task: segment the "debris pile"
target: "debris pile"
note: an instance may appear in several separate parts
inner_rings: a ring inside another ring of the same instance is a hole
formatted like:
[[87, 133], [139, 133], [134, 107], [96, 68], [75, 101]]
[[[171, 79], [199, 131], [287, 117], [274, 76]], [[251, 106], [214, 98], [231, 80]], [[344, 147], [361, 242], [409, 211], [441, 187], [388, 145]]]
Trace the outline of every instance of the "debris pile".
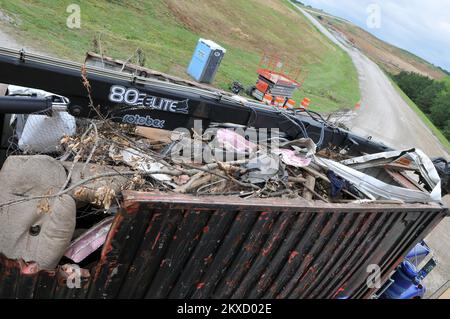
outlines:
[[[431, 161], [419, 149], [363, 156], [356, 158], [351, 158], [343, 152], [338, 153], [327, 148], [317, 153], [316, 144], [310, 139], [287, 140], [279, 134], [265, 140], [248, 138], [250, 134], [242, 128], [216, 124], [204, 132], [170, 131], [119, 124], [106, 121], [78, 120], [77, 133], [72, 136], [64, 136], [60, 142], [58, 158], [68, 172], [67, 180], [63, 187], [79, 203], [87, 203], [106, 210], [119, 203], [117, 196], [124, 190], [182, 193], [198, 196], [234, 196], [242, 198], [270, 198], [275, 197], [312, 200], [337, 203], [360, 200], [386, 200], [402, 202], [428, 202], [440, 199], [440, 179]], [[415, 172], [419, 178], [412, 178]]]
[[[217, 127], [204, 134], [192, 134], [108, 123], [92, 122], [88, 128], [71, 137], [64, 137], [61, 141], [62, 158], [68, 167], [68, 162], [73, 162], [73, 167], [94, 165], [109, 170], [90, 177], [100, 180], [115, 175], [122, 178], [96, 189], [81, 184], [74, 191], [75, 199], [91, 198], [90, 203], [108, 209], [112, 198], [123, 190], [131, 190], [155, 192], [169, 192], [207, 196], [235, 196], [243, 198], [266, 198], [273, 197], [302, 198], [305, 193], [309, 199], [318, 199], [328, 202], [333, 201], [324, 182], [330, 182], [319, 167], [311, 162], [316, 151], [314, 142], [310, 139], [302, 139], [281, 144], [271, 143], [256, 144], [237, 133], [233, 129]], [[272, 145], [278, 145], [274, 150]], [[106, 196], [109, 200], [102, 200]], [[318, 192], [314, 190], [317, 186]]]
[[[245, 199], [254, 198], [282, 198], [290, 200], [313, 200], [328, 203], [370, 202], [391, 203], [426, 203], [441, 200], [440, 178], [431, 160], [419, 150], [415, 149], [354, 157], [349, 156], [345, 149], [338, 151], [330, 147], [319, 151], [314, 141], [308, 137], [291, 141], [277, 131], [268, 133], [229, 124], [211, 124], [207, 131], [183, 130], [170, 131], [115, 123], [108, 120], [96, 120], [76, 119], [76, 133], [67, 136], [64, 130], [56, 132], [49, 144], [51, 150], [43, 154], [38, 151], [46, 148], [38, 132], [27, 135], [30, 146], [40, 144], [39, 148], [22, 147], [21, 143], [13, 144], [11, 154], [0, 173], [0, 181], [5, 185], [0, 202], [0, 251], [14, 258], [23, 258], [28, 261], [37, 261], [41, 267], [54, 268], [58, 263], [75, 262], [85, 267], [97, 260], [114, 216], [121, 207], [121, 191], [128, 190], [148, 192], [189, 194], [195, 196], [227, 196]], [[54, 145], [56, 135], [59, 139], [58, 145]], [[20, 133], [27, 133], [25, 125]], [[42, 235], [47, 241], [38, 241]]]

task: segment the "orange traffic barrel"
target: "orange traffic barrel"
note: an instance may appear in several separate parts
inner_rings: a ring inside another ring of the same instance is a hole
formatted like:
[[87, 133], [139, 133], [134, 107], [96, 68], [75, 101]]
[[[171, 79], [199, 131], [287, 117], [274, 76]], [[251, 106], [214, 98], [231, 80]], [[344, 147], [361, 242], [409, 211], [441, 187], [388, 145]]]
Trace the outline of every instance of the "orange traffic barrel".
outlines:
[[304, 98], [302, 102], [301, 101], [301, 106], [303, 106], [305, 108], [309, 107], [311, 100], [308, 98]]
[[268, 94], [265, 94], [263, 98], [263, 103], [268, 104], [266, 105], [271, 105], [273, 100], [273, 99], [272, 95]]
[[296, 104], [296, 103], [293, 99], [289, 99], [286, 101], [285, 108], [294, 108]]
[[279, 107], [283, 107], [286, 99], [283, 97], [279, 97], [279, 96], [275, 98], [275, 106]]

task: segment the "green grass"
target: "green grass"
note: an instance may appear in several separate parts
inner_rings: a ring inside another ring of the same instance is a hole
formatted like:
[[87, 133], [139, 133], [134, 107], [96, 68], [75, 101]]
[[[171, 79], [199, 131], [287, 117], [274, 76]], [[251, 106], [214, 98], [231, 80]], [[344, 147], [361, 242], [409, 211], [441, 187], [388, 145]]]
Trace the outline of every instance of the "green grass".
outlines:
[[445, 76], [447, 77], [444, 77], [441, 81], [445, 86], [446, 87], [446, 91], [449, 92], [450, 92], [450, 76]]
[[[132, 0], [128, 1], [110, 0], [85, 1], [65, 0], [0, 0], [0, 10], [20, 21], [16, 25], [7, 27], [41, 51], [80, 62], [84, 60], [84, 53], [92, 49], [92, 39], [100, 36], [103, 49], [107, 55], [125, 60], [139, 47], [146, 53], [146, 66], [181, 77], [189, 78], [185, 71], [199, 36], [215, 40], [227, 48], [227, 53], [220, 68], [214, 85], [227, 90], [231, 81], [238, 80], [247, 86], [254, 84], [257, 78], [256, 71], [262, 52], [269, 47], [270, 53], [281, 53], [296, 64], [309, 71], [303, 88], [293, 96], [298, 101], [308, 96], [312, 101], [312, 109], [326, 113], [353, 107], [360, 97], [357, 72], [349, 56], [329, 41], [306, 20], [301, 13], [295, 12], [288, 0], [182, 0]], [[81, 29], [69, 29], [66, 25], [67, 5], [79, 2], [81, 9]], [[234, 32], [234, 28], [238, 28], [249, 38], [243, 38]]]
[[408, 97], [394, 81], [390, 78], [389, 78], [392, 84], [402, 97], [407, 103], [422, 120], [429, 128], [432, 132], [438, 139], [448, 152], [450, 152], [450, 143], [449, 141], [443, 134], [432, 122], [424, 112]]

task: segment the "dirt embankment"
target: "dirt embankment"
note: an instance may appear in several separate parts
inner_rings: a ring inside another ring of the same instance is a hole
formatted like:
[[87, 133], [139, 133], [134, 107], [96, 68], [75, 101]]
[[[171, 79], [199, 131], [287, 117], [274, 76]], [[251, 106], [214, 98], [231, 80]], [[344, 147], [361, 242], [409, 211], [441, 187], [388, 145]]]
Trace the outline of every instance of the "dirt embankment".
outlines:
[[356, 47], [378, 64], [383, 66], [389, 73], [397, 74], [402, 71], [412, 72], [424, 75], [436, 79], [441, 79], [446, 76], [442, 71], [416, 56], [389, 44], [379, 39], [355, 25], [327, 16], [321, 16], [321, 22], [344, 36]]

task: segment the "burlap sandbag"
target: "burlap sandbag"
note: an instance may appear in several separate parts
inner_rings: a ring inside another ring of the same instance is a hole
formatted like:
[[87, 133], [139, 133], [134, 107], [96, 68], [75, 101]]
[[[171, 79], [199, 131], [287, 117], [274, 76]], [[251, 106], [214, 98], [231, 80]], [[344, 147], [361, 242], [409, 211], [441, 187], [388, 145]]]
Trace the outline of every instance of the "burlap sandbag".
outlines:
[[22, 203], [2, 207], [3, 204], [16, 200], [45, 195], [56, 194], [64, 184], [67, 177], [66, 172], [62, 164], [53, 158], [46, 156], [12, 156], [7, 159], [0, 173], [0, 251], [10, 258], [21, 258], [27, 261], [36, 261], [41, 268], [54, 269], [70, 243], [76, 225], [76, 208], [75, 203], [71, 196], [67, 195], [45, 199], [26, 201]]

